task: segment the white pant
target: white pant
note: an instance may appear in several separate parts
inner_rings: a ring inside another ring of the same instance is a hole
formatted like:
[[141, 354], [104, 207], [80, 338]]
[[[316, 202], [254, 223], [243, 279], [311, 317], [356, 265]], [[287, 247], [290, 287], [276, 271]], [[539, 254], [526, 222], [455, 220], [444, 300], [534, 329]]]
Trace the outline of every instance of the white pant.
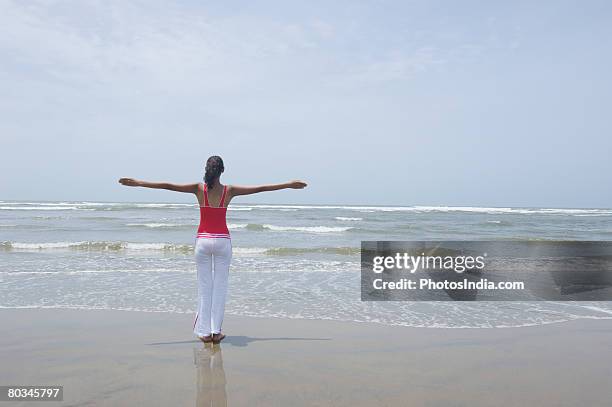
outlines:
[[194, 333], [200, 337], [221, 332], [228, 284], [229, 270], [232, 254], [231, 238], [197, 238], [195, 244], [195, 253], [198, 289], [198, 309], [194, 325]]

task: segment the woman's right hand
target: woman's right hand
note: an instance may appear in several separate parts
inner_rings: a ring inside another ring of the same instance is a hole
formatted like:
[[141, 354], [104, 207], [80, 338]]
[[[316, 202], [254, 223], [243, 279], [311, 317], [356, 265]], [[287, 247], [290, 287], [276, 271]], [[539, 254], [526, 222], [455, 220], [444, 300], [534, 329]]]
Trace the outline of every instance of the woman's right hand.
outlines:
[[294, 180], [289, 183], [289, 188], [296, 189], [302, 189], [306, 187], [307, 185], [306, 183], [300, 180]]
[[140, 181], [137, 180], [132, 178], [120, 178], [118, 182], [126, 186], [139, 186], [141, 185]]

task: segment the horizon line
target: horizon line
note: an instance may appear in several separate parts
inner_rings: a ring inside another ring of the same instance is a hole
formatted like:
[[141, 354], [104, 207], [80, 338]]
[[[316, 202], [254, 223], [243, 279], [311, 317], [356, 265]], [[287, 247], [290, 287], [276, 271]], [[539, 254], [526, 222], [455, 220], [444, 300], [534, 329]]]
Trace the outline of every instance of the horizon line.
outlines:
[[[409, 205], [405, 204], [359, 204], [353, 203], [349, 204], [341, 203], [269, 203], [261, 202], [257, 203], [239, 202], [231, 205], [246, 206], [264, 205], [275, 206], [317, 206], [340, 207], [392, 207], [415, 208], [421, 207], [428, 208], [490, 208], [501, 209], [505, 208], [516, 209], [576, 209], [583, 210], [593, 209], [604, 210], [612, 210], [612, 207], [585, 207], [543, 206], [513, 206], [509, 205], [505, 206], [488, 205], [484, 206], [472, 205], [430, 204], [413, 204]], [[38, 203], [59, 203], [63, 202], [77, 204], [97, 203], [106, 204], [170, 204], [191, 205], [198, 206], [198, 202], [192, 202], [146, 201], [114, 201], [92, 200], [81, 200], [77, 201], [73, 200], [16, 200], [0, 200], [0, 203], [23, 203], [27, 202]]]

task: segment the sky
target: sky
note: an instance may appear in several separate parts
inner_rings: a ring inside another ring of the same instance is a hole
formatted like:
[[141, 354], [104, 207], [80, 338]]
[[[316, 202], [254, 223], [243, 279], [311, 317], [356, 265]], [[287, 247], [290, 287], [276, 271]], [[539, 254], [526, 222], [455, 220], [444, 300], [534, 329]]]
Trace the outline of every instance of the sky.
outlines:
[[206, 157], [219, 154], [225, 161], [224, 183], [247, 185], [302, 179], [309, 183], [307, 190], [288, 190], [239, 198], [245, 202], [395, 205], [612, 207], [612, 103], [612, 3], [605, 1], [225, 1], [0, 1], [0, 200], [48, 200], [196, 202], [191, 194], [120, 186], [118, 177], [181, 183], [201, 182]]

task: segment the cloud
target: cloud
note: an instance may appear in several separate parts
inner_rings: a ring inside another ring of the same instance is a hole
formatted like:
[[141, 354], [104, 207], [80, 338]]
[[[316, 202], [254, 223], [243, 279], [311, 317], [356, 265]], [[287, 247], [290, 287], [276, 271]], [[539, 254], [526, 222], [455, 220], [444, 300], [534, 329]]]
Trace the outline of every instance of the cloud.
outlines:
[[397, 51], [391, 52], [386, 56], [378, 60], [356, 68], [354, 71], [348, 74], [346, 79], [350, 81], [362, 81], [371, 82], [388, 81], [408, 79], [420, 73], [441, 69], [447, 63], [447, 59], [440, 51], [433, 47], [423, 47], [417, 49], [411, 53]]
[[[5, 64], [4, 71], [27, 80], [48, 81], [86, 88], [127, 85], [147, 89], [173, 89], [177, 91], [236, 90], [259, 74], [265, 73], [264, 67], [266, 60], [277, 58], [302, 48], [311, 48], [317, 45], [313, 27], [309, 30], [299, 24], [285, 25], [259, 21], [246, 17], [227, 18], [214, 21], [204, 15], [192, 14], [176, 8], [166, 10], [130, 2], [90, 3], [91, 7], [73, 11], [57, 10], [51, 5], [36, 4], [30, 7], [10, 2], [2, 4], [1, 31], [0, 47]], [[94, 16], [91, 26], [81, 24]]]
[[254, 15], [232, 15], [212, 16], [203, 9], [187, 8], [174, 3], [105, 1], [76, 3], [64, 7], [61, 3], [33, 2], [27, 6], [20, 2], [2, 2], [0, 51], [6, 64], [4, 70], [15, 76], [37, 81], [52, 81], [85, 88], [123, 85], [127, 88], [154, 91], [171, 89], [180, 93], [219, 92], [236, 92], [264, 81], [274, 82], [296, 77], [305, 82], [326, 77], [330, 81], [377, 81], [405, 80], [422, 73], [438, 69], [477, 48], [481, 53], [489, 45], [468, 41], [444, 25], [427, 31], [417, 27], [413, 30], [373, 29], [365, 17], [327, 21], [317, 17], [306, 19], [283, 19]]

